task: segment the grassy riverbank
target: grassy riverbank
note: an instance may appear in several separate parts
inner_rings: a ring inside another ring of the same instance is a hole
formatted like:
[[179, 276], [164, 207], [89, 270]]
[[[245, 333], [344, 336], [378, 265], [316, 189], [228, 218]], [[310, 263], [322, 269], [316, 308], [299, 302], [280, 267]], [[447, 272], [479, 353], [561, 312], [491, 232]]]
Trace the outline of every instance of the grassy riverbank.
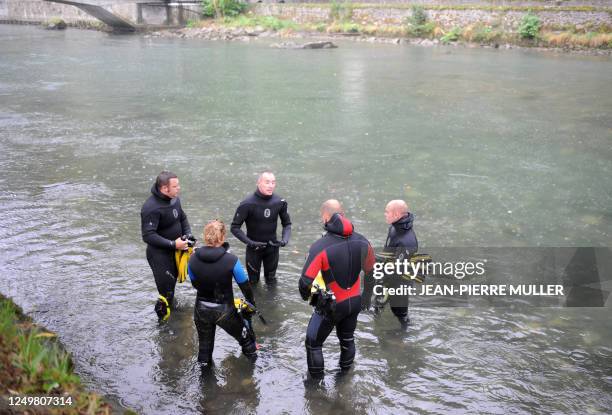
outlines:
[[[64, 350], [54, 334], [36, 325], [9, 299], [0, 294], [0, 413], [18, 413], [51, 414], [109, 414], [115, 412], [99, 395], [84, 390], [79, 378], [74, 372], [70, 354]], [[57, 397], [56, 402], [71, 400], [71, 405], [20, 406], [10, 405], [26, 396]]]
[[488, 46], [511, 45], [526, 47], [577, 49], [596, 49], [607, 50], [612, 49], [612, 32], [607, 28], [596, 28], [569, 26], [559, 27], [540, 27], [532, 37], [526, 37], [517, 32], [504, 31], [500, 26], [481, 23], [467, 25], [463, 27], [444, 28], [432, 21], [425, 21], [419, 24], [408, 22], [404, 24], [363, 24], [347, 19], [337, 19], [325, 22], [299, 24], [293, 21], [270, 16], [261, 16], [248, 13], [234, 17], [228, 17], [216, 19], [207, 19], [197, 22], [191, 22], [187, 27], [191, 29], [210, 28], [257, 29], [274, 32], [280, 37], [292, 38], [296, 35], [322, 35], [404, 39], [410, 41], [421, 40], [444, 44], [461, 42]]

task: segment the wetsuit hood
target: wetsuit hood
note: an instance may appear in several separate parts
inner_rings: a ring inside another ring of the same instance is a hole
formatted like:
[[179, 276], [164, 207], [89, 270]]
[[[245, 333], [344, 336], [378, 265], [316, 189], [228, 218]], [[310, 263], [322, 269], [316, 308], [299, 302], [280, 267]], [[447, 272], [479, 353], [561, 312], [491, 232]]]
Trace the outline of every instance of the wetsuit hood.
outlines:
[[415, 216], [411, 213], [407, 213], [407, 214], [392, 224], [392, 226], [396, 228], [396, 230], [400, 230], [407, 231], [411, 229], [412, 229]]
[[335, 213], [330, 219], [327, 223], [325, 223], [324, 227], [328, 232], [344, 237], [349, 237], [353, 232], [354, 226], [349, 220], [339, 213]]
[[273, 194], [268, 196], [269, 195], [265, 195], [259, 191], [258, 187], [254, 193], [256, 196], [265, 200], [268, 200], [272, 198]]
[[172, 199], [171, 198], [167, 196], [160, 192], [160, 191], [158, 188], [156, 183], [154, 183], [151, 189], [151, 193], [156, 197], [162, 200], [168, 201]]
[[216, 247], [204, 246], [196, 250], [196, 256], [204, 262], [212, 263], [217, 261], [226, 253], [229, 248], [229, 244], [226, 242], [220, 247]]

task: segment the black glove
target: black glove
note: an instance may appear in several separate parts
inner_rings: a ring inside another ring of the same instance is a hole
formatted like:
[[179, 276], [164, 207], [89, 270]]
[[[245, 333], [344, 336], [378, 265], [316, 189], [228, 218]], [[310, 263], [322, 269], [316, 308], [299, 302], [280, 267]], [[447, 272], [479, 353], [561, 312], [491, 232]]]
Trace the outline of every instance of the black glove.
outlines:
[[253, 250], [258, 250], [266, 248], [268, 245], [269, 244], [265, 242], [261, 242], [253, 241], [252, 240], [246, 245], [250, 248], [255, 249]]
[[255, 302], [252, 288], [249, 281], [245, 281], [245, 282], [238, 284], [240, 289], [246, 300], [250, 303], [255, 307]]
[[283, 240], [279, 241], [274, 241], [270, 240], [269, 242], [268, 240], [268, 245], [274, 247], [282, 247], [286, 246], [287, 242]]
[[187, 242], [188, 247], [192, 247], [196, 245], [197, 239], [191, 234], [187, 235], [184, 235], [180, 238], [183, 240]]
[[284, 247], [286, 246], [288, 242], [284, 240], [282, 240], [279, 242], [280, 246], [280, 247]]

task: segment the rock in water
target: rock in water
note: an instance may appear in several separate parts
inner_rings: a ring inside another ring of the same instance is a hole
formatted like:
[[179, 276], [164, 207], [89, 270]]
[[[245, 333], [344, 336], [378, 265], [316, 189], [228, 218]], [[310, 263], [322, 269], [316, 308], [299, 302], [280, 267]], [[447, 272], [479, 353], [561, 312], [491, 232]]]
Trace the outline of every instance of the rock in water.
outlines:
[[319, 42], [312, 42], [301, 45], [303, 49], [323, 49], [335, 48], [339, 47], [332, 42], [330, 41], [321, 41]]
[[284, 42], [272, 44], [271, 47], [285, 49], [326, 49], [335, 48], [339, 47], [330, 41], [321, 41], [319, 42], [311, 42], [303, 44], [298, 44], [294, 42]]
[[53, 18], [43, 23], [43, 27], [48, 30], [62, 30], [66, 29], [67, 25], [63, 19], [59, 18]]

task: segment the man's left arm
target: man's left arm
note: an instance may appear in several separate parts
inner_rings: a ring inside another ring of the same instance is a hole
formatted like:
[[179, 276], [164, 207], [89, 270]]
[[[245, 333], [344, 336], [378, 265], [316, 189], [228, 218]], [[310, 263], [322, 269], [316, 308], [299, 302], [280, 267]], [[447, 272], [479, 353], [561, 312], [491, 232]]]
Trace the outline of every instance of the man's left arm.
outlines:
[[282, 228], [281, 246], [285, 246], [289, 243], [291, 235], [291, 222], [290, 217], [288, 211], [288, 205], [285, 199], [281, 199], [282, 205], [279, 214], [281, 220]]
[[180, 219], [182, 231], [182, 235], [186, 235], [187, 236], [192, 235], [192, 233], [190, 225], [186, 215], [181, 204], [180, 215]]
[[371, 299], [375, 282], [373, 275], [374, 266], [376, 259], [374, 251], [368, 241], [367, 243], [367, 252], [365, 257], [363, 266], [364, 274], [364, 291], [362, 295], [362, 310], [366, 310], [370, 307], [371, 303]]
[[319, 272], [329, 269], [326, 252], [324, 250], [319, 252], [310, 252], [302, 271], [302, 273], [299, 282], [299, 290], [302, 298], [306, 300], [309, 298], [312, 285]]

